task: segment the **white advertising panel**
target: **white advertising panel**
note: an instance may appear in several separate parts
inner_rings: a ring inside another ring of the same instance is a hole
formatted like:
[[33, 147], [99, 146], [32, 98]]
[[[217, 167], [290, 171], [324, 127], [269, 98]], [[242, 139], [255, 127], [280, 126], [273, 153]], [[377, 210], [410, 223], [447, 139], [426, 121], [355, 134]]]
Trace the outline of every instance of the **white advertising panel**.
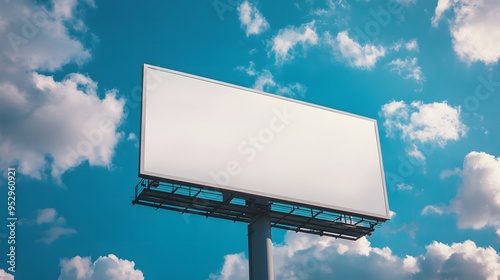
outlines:
[[267, 197], [273, 199], [389, 220], [389, 213], [377, 127], [375, 120], [287, 98], [149, 65], [144, 65], [140, 147], [139, 176], [171, 180]]

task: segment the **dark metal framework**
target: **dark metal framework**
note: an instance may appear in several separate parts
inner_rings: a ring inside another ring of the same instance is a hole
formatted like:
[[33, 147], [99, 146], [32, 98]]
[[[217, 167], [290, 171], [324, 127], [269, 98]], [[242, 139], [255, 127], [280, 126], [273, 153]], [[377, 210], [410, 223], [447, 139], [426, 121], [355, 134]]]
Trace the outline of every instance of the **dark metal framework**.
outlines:
[[245, 194], [209, 189], [198, 186], [190, 186], [142, 178], [135, 188], [135, 197], [132, 203], [152, 207], [158, 209], [166, 209], [186, 213], [218, 218], [241, 222], [250, 223], [260, 216], [263, 212], [267, 212], [270, 217], [272, 227], [299, 232], [352, 240], [356, 240], [373, 232], [376, 226], [386, 220], [357, 216], [347, 213], [333, 212], [329, 210], [319, 209], [304, 205], [294, 205], [285, 202], [272, 200], [266, 205], [259, 205], [259, 197], [255, 197]]

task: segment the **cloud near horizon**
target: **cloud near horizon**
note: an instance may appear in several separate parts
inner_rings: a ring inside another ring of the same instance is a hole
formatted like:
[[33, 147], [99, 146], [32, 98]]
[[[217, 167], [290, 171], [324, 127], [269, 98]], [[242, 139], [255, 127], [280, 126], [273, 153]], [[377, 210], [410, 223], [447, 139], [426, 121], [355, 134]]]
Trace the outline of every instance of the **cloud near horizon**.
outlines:
[[[275, 279], [279, 280], [322, 279], [372, 279], [374, 274], [379, 279], [393, 280], [408, 279], [481, 279], [496, 280], [500, 275], [500, 255], [491, 247], [485, 248], [477, 246], [473, 241], [467, 240], [461, 243], [454, 243], [450, 245], [435, 241], [426, 246], [426, 251], [423, 255], [402, 257], [394, 255], [389, 247], [378, 248], [372, 246], [366, 238], [362, 238], [357, 241], [350, 241], [291, 232], [287, 232], [284, 244], [274, 246], [273, 251]], [[210, 280], [248, 280], [248, 261], [243, 253], [226, 255], [221, 271], [216, 274], [210, 274]]]

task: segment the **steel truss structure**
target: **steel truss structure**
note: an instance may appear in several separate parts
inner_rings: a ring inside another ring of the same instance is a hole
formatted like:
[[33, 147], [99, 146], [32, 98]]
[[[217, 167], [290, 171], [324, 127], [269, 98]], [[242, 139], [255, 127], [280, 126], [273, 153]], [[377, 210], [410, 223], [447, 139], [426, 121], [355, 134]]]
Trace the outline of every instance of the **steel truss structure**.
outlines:
[[373, 232], [376, 226], [385, 221], [369, 217], [355, 216], [348, 213], [332, 212], [331, 210], [319, 209], [304, 205], [294, 205], [281, 201], [269, 200], [267, 205], [259, 204], [260, 198], [245, 194], [205, 188], [201, 186], [191, 186], [142, 178], [135, 188], [135, 197], [132, 203], [156, 208], [177, 211], [183, 214], [194, 214], [203, 216], [220, 218], [238, 222], [251, 223], [264, 213], [269, 213], [272, 227], [299, 232], [345, 239], [356, 240]]

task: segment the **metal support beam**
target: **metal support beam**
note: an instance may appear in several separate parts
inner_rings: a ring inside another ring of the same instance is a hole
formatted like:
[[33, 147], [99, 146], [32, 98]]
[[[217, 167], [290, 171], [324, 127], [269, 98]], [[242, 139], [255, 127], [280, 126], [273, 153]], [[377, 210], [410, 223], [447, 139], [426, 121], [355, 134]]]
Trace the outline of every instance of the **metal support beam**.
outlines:
[[265, 212], [260, 215], [252, 222], [248, 226], [248, 238], [249, 260], [249, 280], [274, 280], [272, 249], [271, 226], [271, 221], [269, 213]]

